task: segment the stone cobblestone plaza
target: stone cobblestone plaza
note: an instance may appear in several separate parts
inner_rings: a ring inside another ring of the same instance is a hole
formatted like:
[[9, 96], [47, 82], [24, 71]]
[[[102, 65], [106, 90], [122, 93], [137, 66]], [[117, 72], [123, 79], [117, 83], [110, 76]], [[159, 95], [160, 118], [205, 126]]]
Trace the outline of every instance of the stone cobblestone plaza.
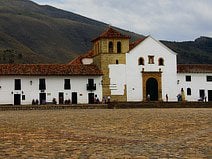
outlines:
[[14, 111], [0, 111], [0, 158], [4, 159], [7, 158], [59, 158], [100, 159], [111, 159], [115, 158], [120, 159], [124, 158], [129, 159], [133, 158], [137, 159], [178, 158], [203, 158], [207, 159], [212, 158], [212, 109], [208, 108], [200, 108], [190, 109], [192, 108], [180, 109], [173, 108], [171, 109], [75, 109], [53, 110], [36, 110]]

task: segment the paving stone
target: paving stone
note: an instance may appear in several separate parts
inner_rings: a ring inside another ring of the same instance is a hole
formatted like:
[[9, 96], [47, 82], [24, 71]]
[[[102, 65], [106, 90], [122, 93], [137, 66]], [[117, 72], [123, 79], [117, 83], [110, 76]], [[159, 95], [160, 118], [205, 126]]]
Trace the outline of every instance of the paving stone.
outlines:
[[105, 159], [124, 158], [128, 159], [167, 158], [211, 158], [212, 142], [211, 134], [212, 120], [212, 109], [208, 108], [199, 108], [197, 109], [109, 109], [73, 109], [61, 110], [5, 111], [0, 112], [0, 158], [54, 158]]

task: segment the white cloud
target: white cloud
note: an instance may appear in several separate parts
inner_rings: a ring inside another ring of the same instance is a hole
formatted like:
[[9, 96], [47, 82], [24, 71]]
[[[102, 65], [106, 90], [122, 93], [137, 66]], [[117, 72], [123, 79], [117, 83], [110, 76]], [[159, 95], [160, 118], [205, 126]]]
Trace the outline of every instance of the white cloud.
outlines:
[[158, 39], [173, 40], [179, 41], [184, 40], [192, 40], [197, 37], [202, 35], [211, 36], [212, 28], [212, 1], [210, 0], [145, 0], [102, 0], [34, 0], [40, 4], [48, 4], [53, 6], [59, 8], [73, 12], [87, 17], [107, 23], [127, 30], [146, 35], [150, 34]]

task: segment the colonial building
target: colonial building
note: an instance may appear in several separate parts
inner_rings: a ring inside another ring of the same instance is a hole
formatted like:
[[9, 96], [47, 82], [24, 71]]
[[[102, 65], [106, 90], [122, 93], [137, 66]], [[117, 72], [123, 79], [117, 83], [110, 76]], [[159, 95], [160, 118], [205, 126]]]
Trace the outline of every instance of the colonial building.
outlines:
[[94, 95], [100, 99], [110, 97], [111, 101], [144, 101], [148, 100], [157, 101], [177, 101], [177, 96], [183, 89], [185, 96], [185, 100], [192, 101], [197, 101], [204, 98], [208, 101], [212, 101], [212, 65], [177, 65], [177, 54], [160, 42], [149, 36], [130, 43], [130, 37], [122, 34], [116, 30], [110, 27], [98, 37], [93, 40], [93, 48], [87, 53], [78, 57], [66, 65], [0, 65], [0, 104], [29, 104], [34, 100], [38, 99], [40, 104], [50, 102], [55, 98], [61, 104], [69, 100], [73, 103], [94, 103]]
[[179, 65], [177, 66], [178, 70], [177, 77], [177, 88], [179, 91], [182, 87], [185, 91], [186, 99], [188, 101], [197, 101], [202, 99], [205, 98], [204, 100], [208, 101], [212, 101], [212, 65], [201, 65], [195, 64], [197, 65]]
[[24, 104], [31, 104], [33, 100], [39, 102], [39, 104], [44, 104], [47, 102], [52, 102], [55, 97], [57, 103], [62, 104], [66, 102], [70, 101], [74, 104], [81, 103], [93, 103], [94, 98], [94, 94], [98, 94], [100, 98], [102, 95], [101, 83], [102, 77], [102, 72], [94, 65], [77, 65], [47, 64], [49, 65], [39, 64], [36, 65], [32, 64], [23, 65], [17, 64], [6, 64], [0, 65], [0, 104], [13, 104], [17, 105]]

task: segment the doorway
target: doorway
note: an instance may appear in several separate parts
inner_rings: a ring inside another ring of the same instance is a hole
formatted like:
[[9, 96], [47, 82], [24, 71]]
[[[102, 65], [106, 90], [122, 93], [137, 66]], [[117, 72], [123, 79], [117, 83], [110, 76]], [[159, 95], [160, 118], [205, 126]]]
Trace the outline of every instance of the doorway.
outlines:
[[14, 105], [21, 105], [21, 95], [19, 94], [14, 94]]
[[201, 100], [204, 100], [205, 96], [205, 90], [201, 89], [203, 90], [199, 90], [199, 96]]
[[208, 90], [208, 101], [212, 101], [212, 90]]
[[45, 104], [46, 104], [46, 93], [40, 93], [40, 99], [39, 97], [40, 101], [40, 105]]
[[150, 100], [157, 101], [163, 100], [162, 99], [162, 73], [161, 71], [157, 72], [146, 72], [142, 71], [142, 79], [143, 95], [143, 101], [149, 100], [147, 98], [148, 93], [150, 96]]
[[146, 98], [149, 94], [150, 96], [150, 100], [153, 101], [158, 101], [158, 83], [156, 79], [154, 78], [149, 78], [146, 83]]
[[88, 104], [94, 104], [94, 93], [88, 93]]
[[72, 104], [77, 104], [78, 100], [77, 102], [77, 92], [72, 92]]
[[64, 93], [63, 92], [59, 92], [59, 104], [64, 104]]

